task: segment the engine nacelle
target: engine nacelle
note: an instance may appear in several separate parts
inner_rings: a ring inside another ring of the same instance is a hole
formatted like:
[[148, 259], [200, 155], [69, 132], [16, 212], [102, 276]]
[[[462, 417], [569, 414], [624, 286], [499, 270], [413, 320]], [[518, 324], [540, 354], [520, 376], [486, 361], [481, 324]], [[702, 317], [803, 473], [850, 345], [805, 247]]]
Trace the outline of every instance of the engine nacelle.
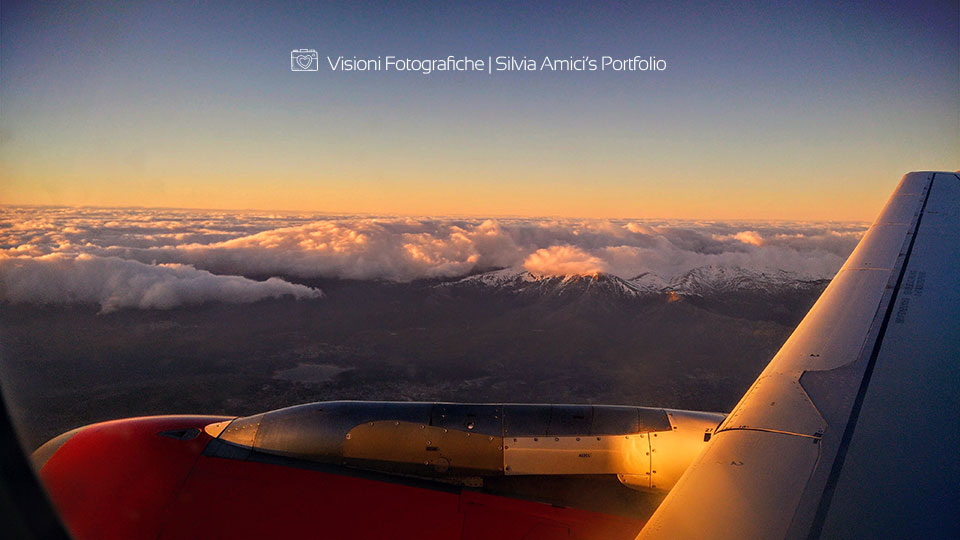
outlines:
[[484, 477], [520, 475], [617, 475], [623, 484], [638, 489], [668, 491], [704, 446], [724, 415], [720, 414], [637, 407], [577, 405], [479, 404], [345, 401], [306, 404], [207, 426], [206, 431], [217, 439], [208, 449], [208, 454], [244, 459], [254, 452], [389, 473], [422, 477], [470, 485], [481, 485]]

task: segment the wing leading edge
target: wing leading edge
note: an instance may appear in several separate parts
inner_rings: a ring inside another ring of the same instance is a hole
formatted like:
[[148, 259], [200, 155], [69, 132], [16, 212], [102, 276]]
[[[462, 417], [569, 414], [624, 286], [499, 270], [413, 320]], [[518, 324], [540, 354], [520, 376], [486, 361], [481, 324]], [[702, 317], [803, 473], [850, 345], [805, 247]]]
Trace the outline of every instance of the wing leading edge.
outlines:
[[960, 284], [960, 177], [953, 173], [920, 172], [905, 175], [883, 211], [815, 305], [717, 431], [707, 448], [685, 473], [640, 534], [638, 538], [749, 538], [768, 539], [954, 537], [960, 533], [958, 522], [960, 474], [955, 453], [960, 441], [960, 413], [955, 396], [960, 380]]

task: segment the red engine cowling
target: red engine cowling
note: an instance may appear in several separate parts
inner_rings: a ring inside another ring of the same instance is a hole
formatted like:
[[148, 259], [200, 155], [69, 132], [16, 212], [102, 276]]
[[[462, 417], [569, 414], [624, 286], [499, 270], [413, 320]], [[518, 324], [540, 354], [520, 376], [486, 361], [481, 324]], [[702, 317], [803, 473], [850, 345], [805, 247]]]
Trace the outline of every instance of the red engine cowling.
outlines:
[[494, 495], [459, 486], [421, 480], [380, 478], [322, 465], [292, 466], [253, 459], [233, 459], [204, 454], [212, 438], [203, 428], [226, 418], [209, 416], [166, 416], [120, 420], [82, 427], [50, 441], [33, 454], [40, 476], [66, 525], [75, 538], [109, 540], [224, 538], [389, 538], [396, 539], [563, 538], [634, 538], [644, 524], [642, 520]]

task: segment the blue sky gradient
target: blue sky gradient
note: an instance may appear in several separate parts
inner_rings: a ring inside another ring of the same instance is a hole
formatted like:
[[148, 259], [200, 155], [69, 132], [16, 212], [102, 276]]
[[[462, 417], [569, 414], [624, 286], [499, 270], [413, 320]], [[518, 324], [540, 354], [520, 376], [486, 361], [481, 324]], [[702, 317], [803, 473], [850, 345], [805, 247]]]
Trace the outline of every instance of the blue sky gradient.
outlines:
[[[803, 3], [533, 3], [302, 4], [249, 3], [4, 4], [0, 17], [0, 165], [4, 172], [0, 201], [16, 204], [135, 205], [426, 214], [539, 215], [630, 217], [872, 219], [902, 173], [916, 169], [957, 169], [960, 163], [960, 87], [958, 83], [958, 15], [956, 2], [905, 3], [898, 7], [856, 2], [832, 6]], [[534, 57], [655, 55], [669, 62], [661, 73], [357, 73], [290, 73], [289, 50], [314, 47], [322, 55], [427, 57], [509, 55]]]

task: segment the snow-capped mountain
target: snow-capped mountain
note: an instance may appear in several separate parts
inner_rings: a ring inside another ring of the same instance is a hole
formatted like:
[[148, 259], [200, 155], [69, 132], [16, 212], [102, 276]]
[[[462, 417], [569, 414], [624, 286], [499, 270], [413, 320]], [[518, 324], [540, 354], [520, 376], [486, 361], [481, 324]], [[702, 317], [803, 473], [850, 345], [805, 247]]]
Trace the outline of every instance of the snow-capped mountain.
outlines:
[[679, 275], [670, 281], [668, 289], [682, 295], [697, 296], [743, 291], [748, 292], [775, 293], [788, 290], [803, 289], [822, 286], [823, 280], [805, 278], [794, 273], [785, 271], [759, 272], [735, 266], [731, 267], [711, 265], [695, 268]]
[[711, 296], [724, 293], [747, 292], [770, 294], [793, 290], [823, 287], [823, 280], [805, 278], [786, 271], [759, 272], [739, 267], [711, 266], [697, 267], [668, 280], [658, 275], [648, 272], [626, 279], [609, 273], [600, 273], [584, 275], [550, 276], [537, 275], [523, 269], [511, 268], [489, 271], [444, 284], [443, 287], [471, 288], [488, 288], [516, 293], [550, 295], [568, 295], [586, 293], [607, 293], [619, 297], [637, 297], [670, 294], [685, 296]]
[[543, 296], [567, 296], [594, 295], [620, 297], [636, 297], [659, 293], [660, 283], [651, 286], [650, 282], [640, 280], [636, 281], [623, 279], [615, 275], [604, 273], [584, 275], [549, 276], [537, 275], [522, 269], [501, 269], [475, 275], [456, 281], [443, 284], [444, 287], [468, 288], [482, 289], [487, 288], [527, 295], [532, 294]]
[[651, 272], [645, 272], [626, 280], [638, 289], [642, 290], [650, 294], [659, 294], [669, 289], [670, 284], [660, 276]]

